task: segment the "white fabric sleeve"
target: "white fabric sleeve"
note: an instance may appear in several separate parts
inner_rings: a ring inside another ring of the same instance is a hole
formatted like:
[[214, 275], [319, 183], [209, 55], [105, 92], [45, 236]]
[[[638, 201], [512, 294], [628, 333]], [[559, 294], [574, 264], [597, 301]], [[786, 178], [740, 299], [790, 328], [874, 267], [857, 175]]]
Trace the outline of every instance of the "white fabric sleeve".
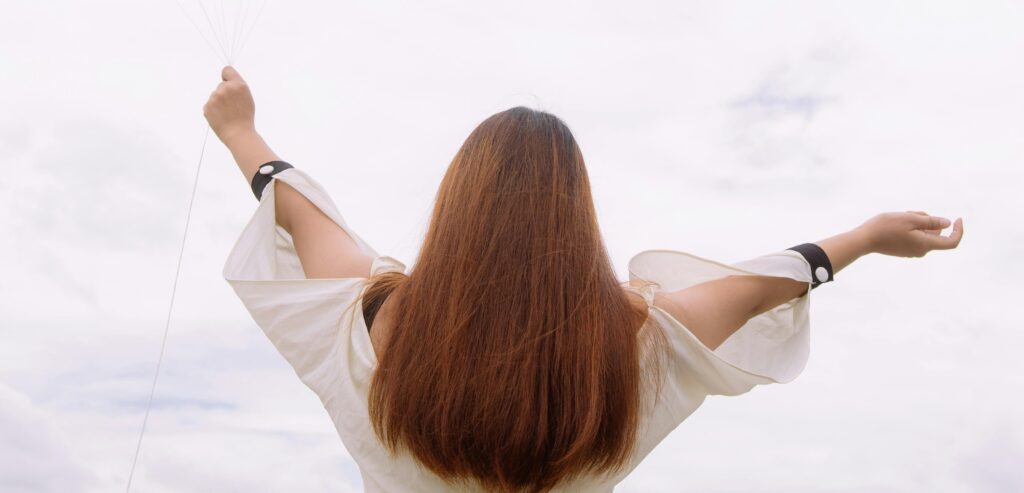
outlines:
[[358, 301], [366, 285], [364, 277], [319, 279], [307, 279], [302, 269], [292, 238], [276, 221], [274, 180], [283, 180], [308, 199], [350, 235], [362, 251], [374, 258], [371, 275], [383, 269], [405, 270], [404, 265], [390, 257], [379, 255], [347, 225], [323, 187], [300, 169], [292, 168], [277, 173], [265, 189], [256, 210], [229, 254], [223, 269], [223, 275], [254, 320], [303, 381], [327, 403], [337, 386], [339, 378], [352, 378], [360, 382], [369, 378], [375, 360]]
[[808, 261], [796, 251], [782, 250], [737, 263], [727, 264], [674, 250], [647, 250], [635, 255], [629, 262], [629, 278], [655, 282], [654, 289], [671, 292], [730, 275], [758, 275], [784, 277], [807, 283], [807, 292], [750, 319], [715, 350], [708, 348], [687, 328], [675, 318], [649, 300], [651, 314], [666, 331], [670, 344], [671, 371], [678, 373], [669, 378], [702, 386], [708, 395], [737, 395], [747, 392], [757, 385], [790, 382], [803, 371], [809, 356], [809, 308], [812, 278]]

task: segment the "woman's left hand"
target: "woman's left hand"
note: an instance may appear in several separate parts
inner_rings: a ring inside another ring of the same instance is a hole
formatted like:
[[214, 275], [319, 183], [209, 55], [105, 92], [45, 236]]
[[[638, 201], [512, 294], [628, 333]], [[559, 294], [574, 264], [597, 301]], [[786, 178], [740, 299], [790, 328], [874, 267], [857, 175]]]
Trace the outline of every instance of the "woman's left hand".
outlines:
[[248, 86], [239, 73], [232, 66], [225, 66], [222, 71], [222, 81], [212, 93], [203, 108], [204, 115], [212, 129], [223, 143], [230, 146], [230, 141], [240, 135], [255, 132], [254, 118], [255, 108], [254, 101]]
[[[952, 222], [948, 218], [930, 215], [922, 211], [906, 211], [881, 213], [869, 219], [855, 230], [867, 239], [869, 251], [891, 256], [904, 257], [922, 257], [932, 250], [945, 250], [957, 248], [963, 235], [963, 223], [961, 217]], [[941, 231], [952, 224], [953, 228], [949, 235], [942, 235]]]

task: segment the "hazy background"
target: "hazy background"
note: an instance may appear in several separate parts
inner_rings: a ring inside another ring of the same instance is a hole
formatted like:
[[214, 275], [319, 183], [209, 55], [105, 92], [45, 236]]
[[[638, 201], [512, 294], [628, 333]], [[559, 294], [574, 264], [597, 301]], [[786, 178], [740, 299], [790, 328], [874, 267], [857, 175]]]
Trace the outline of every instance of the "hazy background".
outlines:
[[[518, 2], [319, 2], [270, 0], [237, 64], [256, 94], [258, 127], [275, 151], [330, 189], [347, 222], [378, 251], [412, 264], [441, 175], [466, 136], [485, 117], [519, 103], [550, 111], [567, 121], [584, 150], [607, 245], [623, 280], [630, 255], [649, 248], [671, 248], [729, 263], [845, 231], [879, 212], [915, 209], [964, 221], [966, 234], [958, 250], [933, 252], [920, 259], [867, 256], [812, 293], [812, 352], [806, 371], [792, 384], [763, 387], [737, 398], [712, 397], [617, 488], [623, 492], [1003, 492], [1024, 490], [1024, 362], [1020, 278], [1024, 271], [1024, 122], [1024, 6], [1018, 2]], [[124, 487], [159, 347], [192, 180], [205, 128], [200, 109], [219, 79], [220, 61], [173, 1], [0, 1], [0, 259], [0, 491], [118, 491]], [[133, 491], [361, 491], [360, 477], [319, 402], [274, 350], [220, 275], [223, 262], [257, 203], [227, 152], [212, 136], [202, 170], [163, 370]], [[195, 15], [196, 0], [180, 0]]]

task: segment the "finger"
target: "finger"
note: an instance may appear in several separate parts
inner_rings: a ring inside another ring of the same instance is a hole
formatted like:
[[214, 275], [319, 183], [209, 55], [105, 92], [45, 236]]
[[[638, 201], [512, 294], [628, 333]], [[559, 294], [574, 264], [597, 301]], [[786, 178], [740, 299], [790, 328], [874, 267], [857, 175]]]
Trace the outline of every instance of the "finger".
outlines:
[[924, 215], [913, 213], [909, 218], [915, 229], [924, 230], [942, 230], [950, 225], [950, 221], [946, 218], [935, 216]]
[[962, 218], [958, 218], [953, 224], [953, 228], [949, 236], [935, 235], [937, 236], [927, 236], [925, 240], [930, 250], [933, 249], [949, 249], [956, 248], [959, 244], [963, 235], [963, 229]]
[[[947, 226], [945, 226], [934, 229], [922, 229], [922, 231], [928, 234], [935, 235], [941, 235], [942, 230]], [[912, 212], [919, 215], [926, 216], [930, 216], [924, 211], [907, 211]]]
[[223, 81], [228, 81], [235, 80], [244, 81], [238, 71], [229, 65], [223, 68], [221, 76]]
[[[936, 234], [941, 234], [941, 228], [939, 229], [929, 229], [921, 230], [929, 234], [938, 235]], [[907, 213], [911, 213], [925, 216], [929, 215], [924, 211], [908, 210]]]

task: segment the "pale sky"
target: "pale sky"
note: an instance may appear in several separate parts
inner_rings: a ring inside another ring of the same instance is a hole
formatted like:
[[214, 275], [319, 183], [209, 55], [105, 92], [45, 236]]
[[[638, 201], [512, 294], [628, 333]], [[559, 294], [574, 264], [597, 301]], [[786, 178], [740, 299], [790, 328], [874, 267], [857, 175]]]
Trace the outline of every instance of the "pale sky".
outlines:
[[[1024, 95], [1024, 5], [1017, 2], [519, 2], [494, 6], [479, 2], [322, 2], [269, 0], [236, 64], [255, 92], [258, 129], [282, 158], [303, 169], [329, 189], [346, 220], [376, 250], [412, 265], [440, 177], [468, 133], [485, 117], [519, 103], [552, 112], [567, 122], [584, 151], [606, 245], [623, 280], [629, 258], [644, 249], [667, 248], [730, 263], [849, 230], [879, 212], [918, 210], [965, 222], [961, 247], [910, 260], [869, 254], [811, 293], [811, 360], [797, 380], [735, 397], [711, 397], [618, 486], [619, 492], [1000, 492], [1024, 490], [1024, 326], [1016, 278], [1024, 274]], [[174, 1], [0, 1], [0, 203], [4, 276], [0, 283], [0, 491], [107, 492], [124, 488], [159, 348], [193, 177], [206, 126], [200, 110], [219, 79], [221, 62]], [[226, 150], [212, 136], [204, 158], [164, 364], [132, 491], [361, 491], [360, 476], [319, 402], [269, 343], [220, 275], [224, 260], [257, 204]], [[186, 12], [200, 13], [197, 0], [180, 0]]]

